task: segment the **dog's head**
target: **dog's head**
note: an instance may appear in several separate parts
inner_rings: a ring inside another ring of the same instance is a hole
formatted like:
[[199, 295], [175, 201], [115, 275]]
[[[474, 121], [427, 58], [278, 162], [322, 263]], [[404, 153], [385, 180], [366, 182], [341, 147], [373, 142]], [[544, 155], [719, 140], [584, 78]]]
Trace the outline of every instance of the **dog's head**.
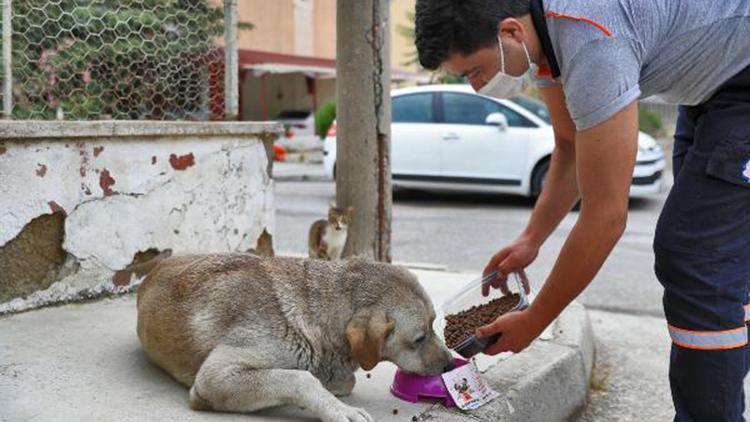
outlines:
[[436, 375], [452, 368], [453, 360], [451, 353], [433, 329], [435, 314], [432, 302], [414, 276], [406, 270], [398, 267], [391, 267], [378, 275], [381, 282], [366, 283], [361, 288], [373, 290], [368, 295], [374, 299], [370, 305], [358, 310], [347, 326], [346, 333], [354, 357], [363, 369], [370, 370], [379, 362], [384, 360], [391, 361], [403, 370], [422, 375]]

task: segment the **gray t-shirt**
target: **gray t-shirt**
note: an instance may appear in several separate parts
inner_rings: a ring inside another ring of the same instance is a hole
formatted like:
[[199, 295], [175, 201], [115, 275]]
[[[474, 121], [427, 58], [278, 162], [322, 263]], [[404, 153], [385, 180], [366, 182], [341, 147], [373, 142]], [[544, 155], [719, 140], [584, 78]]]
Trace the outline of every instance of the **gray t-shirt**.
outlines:
[[[708, 100], [723, 83], [750, 65], [750, 0], [544, 0], [544, 7], [551, 40], [562, 73], [556, 82], [562, 83], [569, 111], [578, 130], [588, 129], [608, 119], [636, 99], [656, 95], [670, 103], [696, 105]], [[552, 81], [534, 78], [540, 86], [548, 86]]]

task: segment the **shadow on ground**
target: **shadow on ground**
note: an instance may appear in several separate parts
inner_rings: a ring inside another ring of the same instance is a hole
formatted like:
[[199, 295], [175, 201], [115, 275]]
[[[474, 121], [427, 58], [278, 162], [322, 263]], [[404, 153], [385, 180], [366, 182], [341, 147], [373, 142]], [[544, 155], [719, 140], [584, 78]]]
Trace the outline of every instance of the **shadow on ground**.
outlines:
[[[395, 189], [393, 193], [393, 202], [404, 205], [419, 205], [442, 206], [448, 207], [462, 204], [483, 205], [492, 205], [522, 209], [533, 209], [537, 199], [518, 195], [487, 193], [440, 192], [418, 190], [414, 189]], [[654, 206], [656, 198], [643, 197], [641, 198], [631, 198], [629, 202], [629, 210], [636, 211], [648, 209]], [[578, 211], [581, 204], [575, 206], [572, 211]]]
[[407, 205], [454, 206], [457, 204], [467, 204], [496, 205], [506, 207], [526, 208], [531, 209], [535, 203], [534, 199], [516, 195], [484, 193], [442, 192], [438, 192], [408, 189], [398, 189], [393, 191], [393, 198], [394, 202]]

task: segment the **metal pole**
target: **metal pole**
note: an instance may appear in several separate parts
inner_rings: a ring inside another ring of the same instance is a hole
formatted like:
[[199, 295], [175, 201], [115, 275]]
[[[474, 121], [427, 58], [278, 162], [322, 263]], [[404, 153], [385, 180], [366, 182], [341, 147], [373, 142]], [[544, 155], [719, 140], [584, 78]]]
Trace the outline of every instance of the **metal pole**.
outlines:
[[13, 87], [12, 82], [13, 78], [11, 62], [12, 58], [12, 11], [11, 0], [4, 0], [3, 4], [2, 19], [3, 26], [2, 45], [4, 81], [3, 82], [3, 115], [6, 120], [12, 118], [13, 96]]
[[238, 16], [237, 0], [224, 0], [225, 20], [225, 116], [227, 120], [238, 120], [239, 108], [239, 82], [238, 35]]

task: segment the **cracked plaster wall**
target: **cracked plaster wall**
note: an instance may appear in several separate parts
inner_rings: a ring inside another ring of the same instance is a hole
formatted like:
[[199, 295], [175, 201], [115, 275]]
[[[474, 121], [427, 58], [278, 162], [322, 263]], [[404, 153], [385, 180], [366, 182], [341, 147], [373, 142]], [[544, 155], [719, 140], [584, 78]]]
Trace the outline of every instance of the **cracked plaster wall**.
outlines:
[[[5, 140], [0, 136], [0, 229], [0, 272], [3, 267], [3, 259], [18, 259], [18, 255], [3, 254], [6, 248], [21, 239], [32, 220], [48, 215], [64, 216], [64, 234], [61, 245], [69, 263], [74, 262], [76, 270], [51, 284], [44, 278], [17, 289], [18, 296], [8, 301], [8, 295], [0, 296], [0, 314], [106, 292], [131, 290], [139, 281], [133, 277], [129, 284], [113, 283], [115, 273], [127, 267], [138, 253], [152, 249], [161, 251], [170, 250], [175, 254], [213, 252], [247, 251], [256, 247], [259, 239], [274, 232], [273, 184], [269, 177], [267, 153], [263, 135], [223, 135], [215, 136], [181, 134], [173, 136], [145, 137], [147, 136]], [[10, 285], [11, 274], [0, 273], [0, 285]], [[31, 266], [33, 254], [22, 254]], [[42, 289], [28, 295], [29, 290]]]

